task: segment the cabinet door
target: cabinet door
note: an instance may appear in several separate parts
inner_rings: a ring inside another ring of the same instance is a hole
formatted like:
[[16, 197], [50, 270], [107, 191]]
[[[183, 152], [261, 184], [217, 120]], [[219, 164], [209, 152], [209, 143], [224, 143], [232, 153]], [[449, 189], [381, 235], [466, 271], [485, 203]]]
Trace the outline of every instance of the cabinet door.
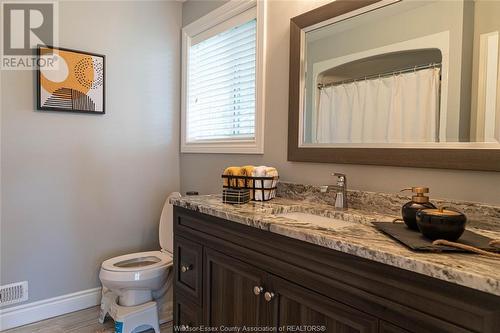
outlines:
[[197, 327], [202, 324], [202, 313], [201, 308], [194, 304], [184, 299], [183, 300], [177, 299], [174, 302], [174, 326], [178, 327], [180, 331], [181, 330], [187, 330], [191, 328]]
[[313, 329], [317, 332], [368, 333], [374, 333], [378, 332], [378, 319], [355, 309], [309, 290], [294, 284], [275, 276], [271, 276], [271, 289], [272, 294], [265, 295], [267, 300], [277, 308], [278, 317], [277, 324], [280, 331], [287, 332], [305, 331], [299, 326], [309, 325], [314, 327], [306, 329]]
[[198, 304], [201, 305], [202, 285], [202, 246], [185, 238], [177, 236], [174, 241], [174, 258], [175, 291], [186, 295]]
[[[266, 274], [262, 271], [253, 266], [230, 257], [213, 250], [206, 249], [205, 253], [204, 272], [204, 284], [205, 296], [204, 298], [205, 324], [211, 326], [249, 326], [253, 327], [262, 326], [266, 326], [270, 317], [270, 307], [264, 300], [265, 284], [264, 282]], [[262, 288], [260, 294], [256, 294], [255, 287]]]

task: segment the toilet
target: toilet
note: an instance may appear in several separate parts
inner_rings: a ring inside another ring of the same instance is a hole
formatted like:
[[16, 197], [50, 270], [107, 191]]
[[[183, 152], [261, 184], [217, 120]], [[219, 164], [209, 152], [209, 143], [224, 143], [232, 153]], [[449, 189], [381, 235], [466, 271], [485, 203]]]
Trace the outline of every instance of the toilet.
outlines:
[[160, 251], [151, 251], [134, 253], [115, 257], [107, 260], [102, 263], [99, 275], [103, 288], [103, 295], [109, 292], [115, 296], [116, 304], [120, 307], [133, 307], [157, 300], [169, 292], [171, 293], [173, 268], [173, 207], [169, 202], [170, 198], [181, 197], [180, 193], [174, 192], [167, 199], [163, 207], [160, 219], [159, 234]]

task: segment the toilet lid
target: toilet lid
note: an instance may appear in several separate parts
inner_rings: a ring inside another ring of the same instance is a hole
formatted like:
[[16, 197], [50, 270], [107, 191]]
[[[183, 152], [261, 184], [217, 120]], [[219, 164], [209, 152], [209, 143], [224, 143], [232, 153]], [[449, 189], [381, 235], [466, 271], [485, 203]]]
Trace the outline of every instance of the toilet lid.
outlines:
[[169, 254], [158, 251], [151, 251], [147, 252], [141, 252], [115, 257], [107, 260], [102, 263], [102, 269], [110, 271], [126, 272], [141, 271], [158, 268], [165, 266], [169, 266], [173, 263], [173, 259]]

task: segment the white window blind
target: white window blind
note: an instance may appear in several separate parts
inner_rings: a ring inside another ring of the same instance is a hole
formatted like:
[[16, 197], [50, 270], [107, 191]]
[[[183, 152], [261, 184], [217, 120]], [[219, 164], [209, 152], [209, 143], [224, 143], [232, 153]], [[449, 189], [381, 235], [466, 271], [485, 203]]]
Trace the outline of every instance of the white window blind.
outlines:
[[257, 26], [255, 16], [251, 17], [247, 14], [232, 22], [232, 26], [228, 26], [227, 22], [222, 26], [224, 30], [219, 26], [215, 34], [205, 33], [205, 38], [193, 38], [193, 43], [189, 47], [188, 66], [186, 139], [187, 143], [241, 140], [255, 140], [256, 98], [256, 34]]

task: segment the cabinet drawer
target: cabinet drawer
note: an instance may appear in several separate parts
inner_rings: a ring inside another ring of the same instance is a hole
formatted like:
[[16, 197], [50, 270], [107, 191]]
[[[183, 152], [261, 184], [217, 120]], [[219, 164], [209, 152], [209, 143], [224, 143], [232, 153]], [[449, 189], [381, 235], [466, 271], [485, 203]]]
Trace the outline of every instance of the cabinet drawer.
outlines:
[[175, 240], [174, 254], [175, 270], [175, 282], [176, 292], [179, 292], [189, 297], [191, 297], [194, 302], [201, 305], [202, 291], [202, 246], [196, 243], [180, 237], [176, 237]]
[[175, 300], [174, 317], [174, 326], [185, 326], [181, 328], [184, 330], [202, 325], [202, 309], [195, 304], [185, 300]]

